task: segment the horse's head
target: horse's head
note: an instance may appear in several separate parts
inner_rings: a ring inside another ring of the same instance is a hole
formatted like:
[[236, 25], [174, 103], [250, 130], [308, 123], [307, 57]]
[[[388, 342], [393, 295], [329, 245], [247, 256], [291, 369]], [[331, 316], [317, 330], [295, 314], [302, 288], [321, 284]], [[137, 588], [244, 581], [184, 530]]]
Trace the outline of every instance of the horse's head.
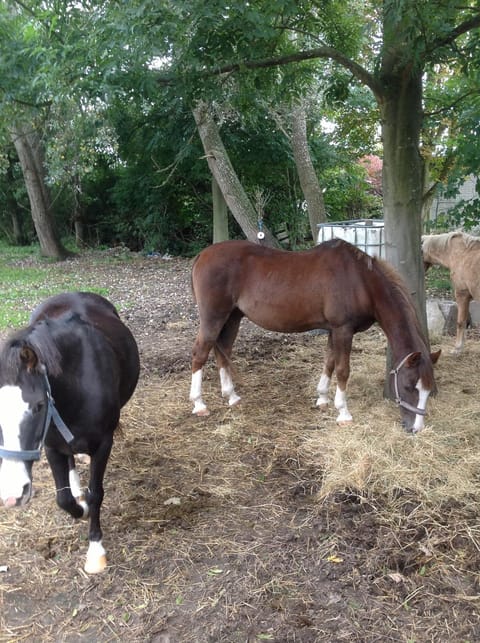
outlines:
[[395, 400], [400, 408], [402, 424], [407, 431], [416, 433], [422, 430], [424, 426], [424, 417], [426, 413], [426, 406], [428, 398], [435, 386], [433, 367], [441, 354], [440, 350], [427, 357], [420, 351], [413, 352], [405, 356], [389, 374], [392, 378]]
[[39, 361], [35, 352], [29, 348], [23, 347], [18, 351], [20, 365], [18, 371], [13, 379], [2, 372], [0, 383], [0, 456], [2, 460], [0, 468], [0, 496], [6, 507], [11, 507], [26, 504], [32, 496], [32, 466], [34, 461], [39, 459], [49, 419], [48, 412], [49, 389], [44, 366]]

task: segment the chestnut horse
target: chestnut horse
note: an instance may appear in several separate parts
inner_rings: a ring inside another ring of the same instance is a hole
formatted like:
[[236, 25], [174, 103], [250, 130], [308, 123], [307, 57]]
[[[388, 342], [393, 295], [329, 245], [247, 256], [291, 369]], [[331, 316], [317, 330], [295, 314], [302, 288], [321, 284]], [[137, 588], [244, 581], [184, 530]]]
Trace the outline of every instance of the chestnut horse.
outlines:
[[480, 301], [480, 238], [468, 234], [461, 231], [422, 236], [422, 250], [425, 268], [426, 270], [432, 265], [440, 265], [449, 269], [457, 307], [457, 322], [456, 339], [454, 349], [454, 354], [460, 354], [464, 348], [466, 327], [469, 313], [469, 304], [472, 299]]
[[190, 395], [194, 414], [207, 415], [209, 411], [202, 398], [202, 369], [213, 346], [219, 370], [222, 395], [227, 398], [230, 405], [236, 405], [240, 399], [235, 390], [230, 370], [232, 347], [243, 316], [267, 330], [289, 333], [323, 328], [329, 331], [325, 363], [318, 385], [317, 407], [325, 407], [328, 402], [328, 388], [335, 369], [337, 386], [334, 403], [338, 411], [337, 423], [351, 423], [352, 417], [347, 407], [346, 389], [350, 371], [350, 356], [353, 334], [367, 329], [375, 322], [379, 323], [389, 342], [395, 367], [391, 372], [392, 384], [405, 428], [416, 433], [423, 428], [427, 399], [434, 386], [433, 362], [437, 360], [440, 352], [430, 355], [416, 315], [415, 307], [401, 278], [388, 263], [378, 258], [373, 258], [345, 241], [333, 239], [308, 250], [296, 252], [268, 248], [246, 241], [226, 241], [209, 246], [196, 257], [192, 270], [192, 288], [198, 307], [200, 326], [192, 351], [192, 378]]
[[[54, 478], [58, 505], [74, 517], [89, 519], [89, 543], [84, 570], [90, 573], [102, 572], [106, 565], [106, 554], [102, 544], [102, 532], [100, 524], [100, 510], [104, 495], [103, 480], [122, 406], [128, 401], [135, 389], [139, 374], [139, 354], [134, 337], [120, 319], [114, 306], [106, 299], [93, 293], [71, 292], [53, 296], [44, 301], [32, 314], [29, 326], [16, 332], [4, 342], [0, 357], [0, 496], [7, 508], [26, 504], [32, 497], [32, 464], [40, 458], [43, 446]], [[74, 454], [87, 453], [90, 457], [90, 481], [84, 496], [75, 466]]]

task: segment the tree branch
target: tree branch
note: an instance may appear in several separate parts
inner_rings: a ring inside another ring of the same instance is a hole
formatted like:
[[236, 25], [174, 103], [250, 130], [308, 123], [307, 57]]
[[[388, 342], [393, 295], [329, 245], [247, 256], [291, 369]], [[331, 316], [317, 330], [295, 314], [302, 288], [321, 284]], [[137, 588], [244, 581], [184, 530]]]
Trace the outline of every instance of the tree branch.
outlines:
[[437, 49], [451, 44], [460, 36], [476, 28], [480, 27], [480, 13], [461, 23], [447, 34], [441, 38], [434, 40], [428, 50], [430, 54]]
[[[246, 69], [262, 69], [281, 66], [293, 63], [317, 59], [329, 59], [339, 64], [350, 71], [354, 77], [370, 88], [376, 97], [380, 99], [382, 97], [383, 91], [381, 84], [376, 80], [374, 76], [363, 67], [332, 47], [324, 46], [314, 49], [266, 59], [246, 61], [239, 63], [231, 63], [197, 73], [199, 77], [204, 77], [217, 76], [240, 71]], [[157, 81], [161, 84], [171, 84], [175, 82], [171, 76], [159, 76]]]
[[476, 90], [469, 90], [464, 93], [456, 98], [453, 102], [438, 109], [430, 112], [424, 112], [424, 116], [427, 117], [438, 116], [436, 115], [447, 113], [451, 111], [455, 107], [461, 103], [466, 99], [471, 96], [476, 96], [479, 92]]

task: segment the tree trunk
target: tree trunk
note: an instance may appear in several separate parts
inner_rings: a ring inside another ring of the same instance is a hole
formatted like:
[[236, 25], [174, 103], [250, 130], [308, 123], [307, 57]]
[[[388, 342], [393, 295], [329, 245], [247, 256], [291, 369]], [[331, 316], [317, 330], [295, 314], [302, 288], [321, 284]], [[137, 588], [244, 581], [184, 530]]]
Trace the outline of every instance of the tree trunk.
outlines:
[[[207, 103], [200, 101], [194, 109], [193, 113], [211, 173], [217, 182], [229, 209], [241, 228], [247, 239], [254, 242], [259, 243], [258, 235], [259, 227], [255, 210], [246, 193], [231, 163], [222, 141], [216, 123], [209, 112]], [[278, 247], [279, 245], [273, 234], [263, 224], [262, 229], [265, 236], [262, 242], [266, 246]]]
[[406, 80], [387, 96], [381, 108], [383, 125], [382, 130], [384, 149], [383, 172], [383, 182], [386, 258], [401, 271], [415, 300], [420, 319], [425, 322], [425, 296], [423, 263], [421, 259], [420, 242], [422, 230], [421, 220], [423, 187], [422, 161], [419, 151], [419, 144], [422, 116], [422, 89], [420, 76], [414, 76]]
[[[383, 183], [386, 259], [396, 267], [404, 278], [415, 303], [419, 319], [426, 337], [428, 337], [425, 300], [424, 270], [421, 252], [423, 175], [419, 144], [422, 119], [422, 88], [421, 75], [404, 69], [402, 74], [391, 77], [383, 101], [380, 105], [381, 112], [384, 155], [383, 164]], [[386, 377], [385, 394], [390, 398], [389, 378]], [[387, 375], [391, 367], [390, 352], [387, 357]]]
[[82, 191], [81, 180], [78, 174], [76, 172], [72, 179], [73, 209], [72, 219], [74, 224], [75, 238], [76, 245], [80, 248], [86, 247], [85, 235], [84, 214], [81, 197]]
[[318, 224], [326, 222], [325, 206], [323, 196], [313, 164], [309, 150], [307, 138], [306, 115], [303, 106], [298, 106], [292, 110], [292, 131], [290, 140], [299, 179], [302, 190], [307, 205], [311, 234], [315, 243], [318, 235]]
[[42, 255], [58, 260], [64, 259], [71, 254], [62, 245], [56, 232], [53, 218], [50, 194], [45, 181], [45, 176], [43, 146], [37, 132], [33, 126], [20, 126], [16, 125], [11, 132], [12, 139], [20, 162], [31, 207], [31, 214], [40, 245]]
[[26, 245], [27, 240], [23, 230], [21, 212], [14, 193], [14, 176], [13, 165], [14, 161], [9, 154], [8, 159], [9, 163], [7, 168], [6, 201], [7, 209], [10, 214], [12, 223], [13, 241], [16, 246]]
[[228, 210], [227, 205], [220, 188], [214, 176], [212, 176], [212, 191], [213, 213], [213, 243], [224, 241], [229, 239], [228, 218]]

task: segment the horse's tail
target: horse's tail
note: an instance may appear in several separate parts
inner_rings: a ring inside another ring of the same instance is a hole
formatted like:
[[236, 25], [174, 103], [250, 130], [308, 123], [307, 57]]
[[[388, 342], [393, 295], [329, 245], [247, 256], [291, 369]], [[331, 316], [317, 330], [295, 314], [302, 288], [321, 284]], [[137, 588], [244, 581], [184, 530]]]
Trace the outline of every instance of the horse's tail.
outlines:
[[190, 285], [193, 298], [194, 302], [197, 303], [196, 295], [194, 287], [193, 278], [193, 272], [196, 264], [199, 258], [199, 253], [194, 259], [192, 266], [192, 268], [190, 274]]

